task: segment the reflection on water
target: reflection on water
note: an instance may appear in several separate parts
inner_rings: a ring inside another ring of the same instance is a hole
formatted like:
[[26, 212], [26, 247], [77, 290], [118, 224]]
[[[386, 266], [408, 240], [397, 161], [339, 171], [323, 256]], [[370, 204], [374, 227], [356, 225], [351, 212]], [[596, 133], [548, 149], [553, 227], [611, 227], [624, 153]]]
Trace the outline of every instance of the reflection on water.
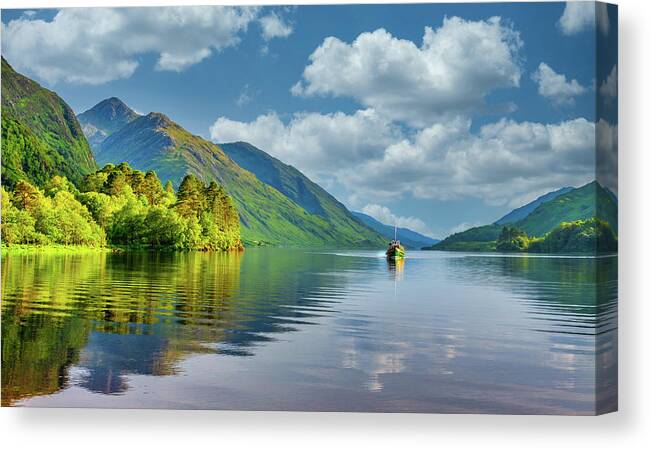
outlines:
[[255, 249], [242, 254], [164, 253], [6, 256], [2, 261], [2, 405], [244, 409], [467, 412], [588, 414], [617, 408], [617, 259], [482, 256], [412, 251], [408, 260], [391, 263], [371, 252], [319, 253], [299, 250]]

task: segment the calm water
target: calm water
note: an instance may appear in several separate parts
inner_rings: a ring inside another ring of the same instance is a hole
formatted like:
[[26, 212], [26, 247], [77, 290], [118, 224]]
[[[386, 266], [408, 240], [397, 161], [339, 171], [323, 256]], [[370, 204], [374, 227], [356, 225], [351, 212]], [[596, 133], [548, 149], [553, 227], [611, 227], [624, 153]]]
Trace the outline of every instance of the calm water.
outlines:
[[2, 405], [33, 406], [273, 410], [384, 411], [588, 414], [616, 408], [617, 356], [617, 258], [564, 258], [495, 256], [434, 252], [411, 252], [404, 264], [390, 265], [376, 252], [327, 252], [253, 248], [240, 255], [196, 253], [158, 254], [13, 255], [2, 258]]

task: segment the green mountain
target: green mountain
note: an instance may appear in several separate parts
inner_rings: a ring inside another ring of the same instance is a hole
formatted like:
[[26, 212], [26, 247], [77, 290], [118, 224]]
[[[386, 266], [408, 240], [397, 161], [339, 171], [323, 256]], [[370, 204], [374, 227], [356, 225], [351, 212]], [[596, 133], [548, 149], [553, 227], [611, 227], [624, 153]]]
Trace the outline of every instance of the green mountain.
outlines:
[[574, 189], [571, 187], [565, 187], [554, 191], [553, 191], [541, 196], [527, 204], [513, 210], [495, 222], [495, 224], [503, 225], [517, 222], [525, 218], [541, 204], [550, 201], [563, 194]]
[[252, 145], [245, 142], [235, 142], [237, 143], [219, 144], [220, 148], [239, 166], [253, 173], [258, 179], [274, 188], [303, 208], [309, 213], [321, 217], [330, 222], [337, 231], [352, 235], [356, 235], [361, 239], [372, 241], [378, 241], [378, 233], [361, 221], [334, 197], [294, 167], [284, 163]]
[[19, 180], [26, 180], [36, 185], [41, 186], [54, 175], [64, 175], [77, 185], [85, 174], [95, 171], [97, 167], [94, 157], [72, 109], [55, 93], [44, 88], [34, 81], [18, 73], [2, 57], [2, 94], [2, 184], [11, 187]]
[[116, 97], [112, 97], [102, 101], [88, 110], [78, 115], [77, 117], [84, 133], [92, 149], [97, 149], [101, 143], [110, 135], [132, 121], [141, 116]]
[[553, 200], [542, 204], [524, 219], [513, 224], [523, 230], [530, 236], [542, 236], [558, 226], [563, 222], [571, 222], [579, 220], [586, 220], [596, 217], [608, 223], [617, 234], [618, 228], [617, 212], [619, 208], [610, 193], [597, 182], [594, 181], [560, 196]]
[[[541, 237], [557, 228], [563, 223], [587, 220], [595, 217], [608, 223], [616, 234], [618, 229], [617, 216], [617, 202], [613, 195], [597, 182], [593, 181], [579, 188], [573, 189], [556, 197], [552, 200], [541, 203], [529, 214], [520, 220], [510, 223], [509, 226], [522, 230], [530, 237]], [[447, 250], [495, 250], [495, 244], [502, 232], [503, 225], [497, 223], [473, 228], [450, 236], [428, 249]]]
[[336, 247], [355, 246], [376, 247], [385, 244], [382, 238], [359, 223], [335, 221], [328, 216], [311, 213], [278, 190], [258, 179], [254, 174], [238, 165], [217, 145], [187, 131], [161, 113], [151, 113], [133, 120], [107, 137], [96, 150], [96, 158], [101, 164], [127, 162], [134, 168], [145, 171], [154, 170], [163, 182], [171, 180], [176, 188], [186, 174], [192, 173], [206, 181], [214, 180], [224, 186], [235, 202], [240, 215], [242, 240], [249, 244], [256, 243], [293, 246], [325, 246]]
[[418, 249], [436, 244], [439, 240], [432, 238], [406, 228], [398, 227], [396, 233], [394, 227], [383, 223], [370, 216], [360, 212], [352, 212], [354, 216], [379, 233], [387, 239], [394, 239], [394, 234], [397, 234], [397, 239], [401, 241], [401, 243], [409, 248]]

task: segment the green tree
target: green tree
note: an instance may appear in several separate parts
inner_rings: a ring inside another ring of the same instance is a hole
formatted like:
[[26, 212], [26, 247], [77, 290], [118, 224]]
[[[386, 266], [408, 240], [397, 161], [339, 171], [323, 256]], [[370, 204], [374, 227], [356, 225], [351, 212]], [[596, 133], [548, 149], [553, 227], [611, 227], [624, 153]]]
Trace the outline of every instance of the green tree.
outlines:
[[496, 244], [497, 251], [510, 252], [526, 251], [529, 245], [529, 239], [525, 232], [518, 228], [509, 226], [504, 226]]

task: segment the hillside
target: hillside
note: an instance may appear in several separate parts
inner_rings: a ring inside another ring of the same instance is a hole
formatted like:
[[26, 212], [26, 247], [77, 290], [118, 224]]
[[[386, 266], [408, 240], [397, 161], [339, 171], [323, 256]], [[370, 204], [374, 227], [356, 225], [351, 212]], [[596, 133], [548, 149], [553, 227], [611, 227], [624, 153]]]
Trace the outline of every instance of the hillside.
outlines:
[[219, 146], [190, 133], [161, 113], [151, 113], [132, 121], [106, 138], [100, 145], [96, 152], [97, 159], [101, 164], [127, 162], [135, 168], [143, 171], [154, 170], [163, 182], [171, 180], [176, 188], [186, 174], [193, 173], [205, 181], [214, 180], [223, 185], [236, 203], [240, 215], [242, 239], [249, 244], [269, 244], [293, 246], [357, 246], [376, 247], [384, 244], [380, 236], [372, 232], [361, 233], [351, 226], [342, 226], [322, 216], [310, 213], [279, 191], [261, 181], [252, 173], [236, 164]]
[[140, 116], [119, 99], [115, 97], [111, 97], [102, 101], [88, 110], [78, 115], [77, 117], [84, 133], [92, 149], [97, 149], [103, 140], [113, 133]]
[[[434, 239], [406, 228], [398, 227], [397, 230], [397, 237], [400, 242], [409, 248], [417, 249], [435, 244], [440, 240]], [[387, 239], [394, 239], [394, 227], [389, 225], [384, 224], [370, 216], [360, 212], [352, 212], [353, 215]]]
[[495, 222], [495, 224], [503, 225], [505, 224], [514, 223], [525, 218], [541, 204], [550, 201], [563, 194], [567, 193], [574, 189], [571, 187], [565, 187], [554, 191], [553, 191], [541, 196], [527, 204], [513, 210]]
[[11, 187], [19, 180], [26, 180], [40, 187], [54, 175], [63, 175], [77, 185], [85, 175], [97, 169], [94, 157], [72, 109], [55, 93], [44, 88], [34, 81], [18, 73], [2, 57], [2, 184]]
[[377, 241], [378, 234], [362, 222], [341, 203], [326, 191], [294, 167], [284, 163], [252, 145], [245, 142], [235, 142], [237, 143], [219, 144], [220, 148], [239, 166], [253, 173], [258, 179], [274, 188], [296, 203], [308, 212], [322, 217], [328, 221], [340, 232], [357, 236], [370, 241]]
[[[557, 228], [563, 223], [587, 220], [596, 217], [608, 223], [616, 235], [618, 230], [617, 219], [617, 204], [612, 194], [595, 181], [557, 196], [552, 200], [540, 203], [532, 212], [522, 219], [511, 223], [510, 226], [522, 230], [530, 237], [541, 237]], [[454, 234], [427, 249], [446, 250], [494, 250], [496, 242], [502, 231], [503, 225], [497, 223], [473, 228], [463, 232]]]
[[562, 195], [551, 201], [542, 204], [524, 219], [513, 224], [523, 230], [530, 236], [542, 236], [558, 226], [563, 222], [571, 222], [579, 220], [585, 220], [596, 217], [610, 224], [615, 233], [618, 233], [617, 212], [617, 204], [607, 190], [595, 181]]

